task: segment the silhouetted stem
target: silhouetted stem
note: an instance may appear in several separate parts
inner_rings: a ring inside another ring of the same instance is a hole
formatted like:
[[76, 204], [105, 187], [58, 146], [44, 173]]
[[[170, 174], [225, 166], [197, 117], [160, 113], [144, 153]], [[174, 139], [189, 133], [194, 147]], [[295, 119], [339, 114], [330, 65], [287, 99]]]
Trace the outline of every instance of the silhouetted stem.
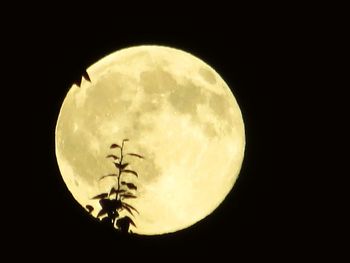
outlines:
[[[119, 198], [120, 182], [121, 174], [122, 174], [121, 170], [119, 167], [118, 180], [118, 185], [117, 194]], [[120, 149], [121, 152], [120, 157], [121, 155], [120, 159], [119, 164], [121, 167], [123, 159], [123, 153], [124, 141], [123, 139], [122, 145]]]
[[[119, 170], [118, 173], [118, 177], [117, 184], [118, 182], [117, 190], [117, 194], [116, 199], [119, 200], [120, 198], [120, 179], [122, 172], [121, 174], [121, 170], [120, 168], [122, 164], [123, 158], [123, 154], [124, 140], [120, 149], [121, 152], [120, 155], [119, 167], [118, 170]], [[112, 223], [113, 227], [116, 228], [117, 228], [116, 222], [118, 221], [114, 219], [114, 221]]]

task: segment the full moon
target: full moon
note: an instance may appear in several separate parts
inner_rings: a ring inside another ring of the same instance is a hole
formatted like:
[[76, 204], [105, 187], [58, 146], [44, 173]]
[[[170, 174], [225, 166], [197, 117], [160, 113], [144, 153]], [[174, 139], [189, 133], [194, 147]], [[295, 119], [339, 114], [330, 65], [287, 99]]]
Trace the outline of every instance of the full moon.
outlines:
[[92, 197], [108, 190], [116, 182], [116, 178], [110, 177], [100, 180], [104, 176], [115, 172], [115, 165], [105, 156], [118, 152], [110, 147], [113, 143], [120, 144], [126, 137], [125, 152], [141, 154], [145, 159], [126, 157], [130, 168], [138, 173], [138, 177], [125, 173], [126, 178], [137, 186], [136, 197], [127, 202], [138, 210], [133, 217], [136, 227], [131, 225], [130, 229], [134, 234], [151, 235], [175, 232], [188, 227], [205, 218], [219, 206], [233, 187], [240, 171], [244, 155], [245, 143], [244, 125], [240, 109], [230, 88], [215, 70], [198, 58], [186, 52], [169, 47], [148, 45], [127, 48], [117, 51], [101, 59], [86, 70], [89, 80], [83, 77], [80, 86], [73, 84], [63, 102], [57, 122], [55, 135], [56, 155], [61, 174], [66, 185], [73, 196], [84, 208], [88, 205], [93, 206], [92, 216], [97, 217], [99, 202]]

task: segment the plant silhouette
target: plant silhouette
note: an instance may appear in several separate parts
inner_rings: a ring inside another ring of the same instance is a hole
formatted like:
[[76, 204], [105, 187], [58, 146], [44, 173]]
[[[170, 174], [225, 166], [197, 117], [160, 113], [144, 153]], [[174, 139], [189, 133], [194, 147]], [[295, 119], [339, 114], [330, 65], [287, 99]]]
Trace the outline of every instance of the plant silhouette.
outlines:
[[[113, 177], [117, 179], [117, 183], [110, 188], [109, 192], [99, 194], [91, 199], [98, 199], [101, 207], [97, 215], [98, 219], [102, 218], [101, 221], [110, 225], [124, 233], [128, 233], [129, 231], [130, 224], [137, 227], [131, 217], [135, 212], [138, 213], [137, 209], [126, 202], [127, 199], [137, 198], [136, 193], [137, 189], [136, 185], [123, 179], [123, 175], [128, 174], [138, 177], [138, 172], [128, 169], [129, 163], [123, 161], [126, 155], [137, 158], [144, 159], [144, 157], [135, 153], [125, 153], [125, 143], [129, 141], [129, 139], [124, 139], [121, 145], [115, 143], [111, 144], [110, 149], [113, 151], [118, 149], [121, 154], [117, 155], [113, 153], [106, 156], [106, 158], [111, 159], [118, 172], [102, 176], [99, 180], [102, 180], [108, 177]], [[94, 209], [91, 205], [87, 205], [86, 208], [90, 214], [91, 214]], [[121, 217], [120, 214], [124, 209], [130, 216], [128, 215]]]

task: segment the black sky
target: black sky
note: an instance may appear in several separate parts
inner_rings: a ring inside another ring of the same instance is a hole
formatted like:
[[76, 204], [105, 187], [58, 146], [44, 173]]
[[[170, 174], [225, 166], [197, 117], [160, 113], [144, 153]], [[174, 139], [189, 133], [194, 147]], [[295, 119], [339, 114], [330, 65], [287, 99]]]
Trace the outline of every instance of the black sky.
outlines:
[[[22, 212], [29, 214], [26, 230], [18, 229], [19, 247], [36, 247], [31, 252], [40, 255], [42, 250], [62, 254], [71, 253], [86, 260], [93, 251], [100, 251], [108, 257], [109, 251], [123, 250], [123, 255], [150, 259], [157, 255], [166, 260], [178, 256], [204, 259], [208, 256], [218, 256], [234, 260], [239, 257], [255, 257], [268, 258], [272, 257], [289, 258], [297, 253], [308, 249], [308, 240], [314, 237], [313, 226], [307, 216], [308, 210], [301, 204], [306, 176], [300, 176], [300, 164], [305, 160], [294, 158], [301, 151], [297, 146], [301, 134], [307, 131], [302, 129], [307, 122], [305, 116], [298, 118], [306, 102], [300, 94], [307, 91], [298, 89], [295, 81], [303, 75], [298, 58], [301, 42], [285, 32], [293, 32], [293, 22], [280, 24], [260, 16], [255, 19], [239, 19], [235, 22], [227, 16], [223, 22], [202, 24], [196, 21], [165, 26], [154, 18], [155, 26], [142, 27], [143, 21], [135, 21], [129, 25], [117, 23], [113, 28], [106, 20], [106, 26], [94, 26], [82, 23], [64, 24], [58, 20], [44, 28], [45, 19], [32, 23], [19, 38], [25, 45], [18, 47], [18, 52], [26, 55], [27, 72], [22, 75], [29, 84], [21, 99], [26, 102], [26, 96], [37, 99], [37, 103], [30, 99], [31, 116], [36, 116], [35, 122], [27, 116], [23, 121], [23, 126], [29, 127], [26, 132], [31, 139], [29, 143], [33, 150], [31, 166], [33, 172], [25, 190], [29, 188], [30, 204]], [[246, 151], [241, 172], [234, 188], [217, 210], [205, 219], [191, 227], [180, 232], [163, 236], [147, 237], [120, 237], [106, 230], [88, 216], [70, 194], [60, 175], [54, 152], [54, 129], [61, 104], [72, 82], [90, 65], [106, 55], [121, 48], [140, 44], [155, 44], [169, 46], [185, 50], [202, 59], [215, 69], [231, 88], [241, 108], [246, 130]]]

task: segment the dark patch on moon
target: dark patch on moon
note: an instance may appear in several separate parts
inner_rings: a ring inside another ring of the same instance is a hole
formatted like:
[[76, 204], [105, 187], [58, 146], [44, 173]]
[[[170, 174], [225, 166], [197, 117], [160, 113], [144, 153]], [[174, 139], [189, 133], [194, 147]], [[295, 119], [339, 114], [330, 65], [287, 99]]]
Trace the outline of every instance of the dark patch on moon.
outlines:
[[[144, 89], [144, 90], [147, 95], [147, 100], [140, 107], [147, 113], [160, 111], [164, 103], [169, 103], [173, 107], [175, 111], [181, 114], [188, 114], [194, 123], [203, 127], [204, 132], [206, 132], [208, 136], [216, 136], [217, 133], [212, 123], [202, 123], [197, 111], [197, 106], [201, 104], [206, 105], [211, 94], [205, 94], [205, 90], [201, 87], [193, 83], [192, 79], [186, 79], [185, 84], [179, 84], [170, 73], [157, 67], [156, 69], [142, 72], [140, 75], [140, 84]], [[216, 84], [216, 76], [208, 69], [202, 67], [199, 71], [200, 75], [208, 82], [212, 84]], [[144, 125], [137, 119], [133, 126], [135, 129], [145, 129]], [[160, 96], [162, 94], [167, 97], [164, 100]], [[215, 113], [221, 111], [221, 109], [214, 109]], [[216, 101], [213, 102], [215, 108]], [[209, 107], [213, 107], [211, 104]]]
[[199, 73], [203, 78], [204, 80], [213, 85], [214, 84], [216, 83], [216, 78], [214, 74], [208, 69], [204, 68], [200, 68]]
[[144, 87], [145, 92], [148, 94], [154, 94], [165, 93], [169, 91], [169, 89], [174, 90], [177, 84], [177, 83], [170, 73], [158, 68], [154, 69], [156, 70], [149, 71], [145, 71], [140, 74], [140, 85]]
[[[132, 87], [135, 80], [123, 74], [117, 72], [113, 72], [100, 78], [95, 85], [97, 87], [85, 92], [89, 92], [86, 97], [86, 109], [93, 109], [93, 111], [84, 113], [82, 114], [89, 114], [97, 116], [103, 115], [107, 112], [110, 112], [111, 108], [113, 108], [115, 112], [125, 112], [130, 106], [132, 102], [131, 100], [124, 99], [122, 95], [136, 91]], [[117, 98], [117, 103], [113, 102], [113, 98]], [[91, 120], [91, 117], [87, 117], [85, 118]]]
[[195, 116], [198, 114], [197, 111], [197, 105], [200, 104], [205, 103], [206, 101], [205, 97], [202, 95], [201, 88], [193, 83], [192, 81], [187, 81], [189, 82], [184, 85], [178, 85], [176, 89], [169, 96], [169, 101], [176, 111], [177, 111], [183, 114], [190, 114], [191, 116]]
[[156, 108], [152, 109], [154, 110], [149, 110], [150, 105], [146, 106], [147, 102], [143, 102], [139, 108], [143, 111], [139, 110], [128, 113], [128, 118], [130, 121], [128, 122], [126, 127], [123, 127], [123, 133], [127, 136], [128, 136], [137, 140], [145, 134], [145, 133], [152, 132], [154, 126], [144, 118], [146, 113], [147, 115], [149, 112], [156, 111]]
[[208, 121], [204, 122], [201, 119], [197, 110], [197, 106], [202, 105], [211, 109], [219, 120], [223, 120], [225, 125], [227, 123], [229, 104], [226, 98], [224, 97], [208, 91], [201, 87], [195, 84], [190, 80], [188, 79], [186, 84], [182, 85], [178, 85], [176, 89], [171, 92], [168, 98], [169, 103], [172, 105], [175, 110], [181, 114], [188, 114], [191, 118], [191, 119], [195, 124], [200, 126], [204, 133], [209, 137], [217, 137], [220, 133], [217, 129], [214, 124]]
[[157, 95], [149, 95], [148, 97], [147, 95], [147, 100], [146, 100], [142, 103], [141, 107], [145, 113], [146, 112], [149, 113], [161, 110], [163, 100]]
[[227, 98], [223, 95], [219, 95], [214, 93], [212, 93], [210, 97], [209, 104], [210, 108], [219, 116], [226, 121], [228, 120], [230, 116], [229, 111], [230, 105]]
[[[230, 123], [231, 115], [229, 110], [230, 106], [229, 97], [226, 95], [219, 95], [213, 92], [211, 92], [195, 84], [191, 80], [187, 80], [187, 83], [183, 85], [178, 85], [176, 89], [169, 94], [168, 101], [176, 111], [182, 114], [188, 114], [193, 122], [201, 127], [204, 133], [209, 137], [216, 137], [220, 135], [225, 135], [231, 132]], [[202, 104], [204, 107], [208, 107], [212, 110], [215, 117], [218, 121], [218, 125], [217, 126], [213, 123], [209, 121], [203, 121], [200, 117], [196, 107]]]
[[218, 134], [213, 124], [206, 122], [208, 123], [203, 124], [204, 126], [204, 131], [208, 137], [217, 137], [218, 135]]
[[[136, 159], [132, 157], [128, 156], [125, 157], [125, 161], [130, 163], [130, 167], [139, 173], [139, 182], [146, 182], [145, 186], [157, 179], [161, 175], [161, 171], [159, 167], [155, 162], [155, 153], [151, 152], [145, 148], [136, 143], [137, 144], [131, 145], [135, 147], [129, 151], [136, 152], [142, 155], [145, 159], [139, 160], [141, 159]], [[141, 188], [139, 190], [143, 191], [142, 190], [142, 184], [139, 184]]]

